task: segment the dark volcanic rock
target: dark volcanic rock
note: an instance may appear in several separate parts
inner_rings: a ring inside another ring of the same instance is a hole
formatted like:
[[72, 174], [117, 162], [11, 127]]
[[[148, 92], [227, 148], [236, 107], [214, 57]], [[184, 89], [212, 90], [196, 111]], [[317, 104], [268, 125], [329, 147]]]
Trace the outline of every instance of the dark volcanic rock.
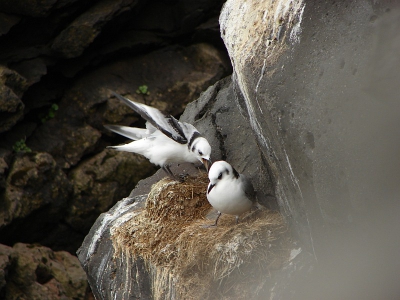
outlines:
[[38, 17], [46, 16], [58, 0], [31, 1], [20, 0], [12, 1], [6, 1], [1, 1], [0, 7], [0, 11], [2, 11], [19, 15], [25, 15], [29, 16]]
[[17, 63], [13, 64], [13, 69], [23, 76], [27, 81], [29, 85], [39, 82], [43, 75], [47, 74], [47, 62], [45, 59], [39, 58], [34, 58]]
[[4, 297], [4, 291], [7, 284], [6, 278], [8, 269], [11, 263], [10, 260], [10, 256], [12, 252], [12, 248], [8, 246], [2, 245], [0, 243], [0, 295], [3, 299]]
[[[9, 88], [13, 93], [19, 97], [21, 97], [29, 86], [27, 81], [25, 78], [15, 71], [3, 66], [0, 66], [0, 84], [5, 86]], [[6, 99], [2, 99], [2, 101], [8, 100]]]
[[137, 0], [104, 0], [99, 1], [88, 10], [82, 14], [76, 19], [56, 37], [51, 47], [55, 51], [63, 57], [68, 58], [78, 57], [94, 40], [101, 31], [102, 27], [106, 25], [111, 20], [120, 14], [120, 13], [130, 9], [136, 5], [139, 1]]
[[69, 168], [77, 164], [84, 155], [88, 154], [94, 150], [101, 136], [99, 131], [87, 124], [76, 124], [76, 120], [70, 119], [68, 123], [63, 122], [56, 118], [47, 122], [36, 130], [33, 136], [30, 140], [28, 144], [33, 150], [38, 151], [47, 152], [53, 155], [59, 166], [63, 168]]
[[79, 232], [84, 234], [88, 232], [90, 228], [100, 213], [106, 211], [121, 198], [129, 194], [132, 189], [139, 180], [152, 174], [155, 170], [147, 159], [139, 155], [125, 152], [120, 152], [113, 150], [104, 150], [104, 151], [82, 163], [72, 171], [69, 175], [72, 184], [74, 188], [72, 197], [73, 199], [69, 207], [69, 211], [66, 220], [67, 224]]
[[19, 22], [21, 18], [13, 15], [3, 14], [5, 13], [0, 13], [0, 36], [7, 33], [10, 29], [11, 28]]
[[1, 298], [6, 300], [17, 299], [84, 299], [86, 293], [87, 283], [84, 271], [82, 270], [76, 257], [66, 252], [54, 252], [49, 248], [18, 243], [12, 247], [0, 245], [0, 294]]
[[19, 97], [14, 94], [12, 90], [7, 87], [3, 85], [0, 85], [0, 113], [3, 117], [0, 121], [0, 132], [6, 131], [13, 127], [23, 116], [24, 105], [21, 101]]
[[10, 170], [8, 175], [5, 188], [1, 195], [0, 229], [1, 243], [8, 243], [15, 241], [33, 242], [44, 238], [51, 229], [61, 220], [63, 212], [67, 206], [67, 200], [71, 191], [71, 185], [66, 176], [48, 153], [22, 153], [17, 155], [10, 166]]
[[194, 28], [201, 24], [201, 20], [209, 19], [209, 16], [216, 12], [217, 16], [224, 1], [206, 0], [199, 1], [193, 0], [182, 0], [167, 2], [160, 0], [148, 1], [144, 4], [143, 9], [141, 14], [137, 16], [135, 23], [138, 28], [148, 30], [159, 32], [166, 34], [172, 34], [172, 36], [176, 36], [180, 34], [184, 34], [189, 32]]
[[0, 188], [3, 189], [5, 188], [6, 184], [6, 178], [5, 174], [8, 168], [8, 165], [4, 158], [0, 158]]
[[0, 123], [0, 133], [8, 130], [14, 126], [23, 116], [23, 111], [24, 107], [25, 107], [20, 98], [27, 88], [28, 87], [26, 79], [16, 72], [7, 68], [3, 66], [0, 66], [0, 114], [1, 118]]

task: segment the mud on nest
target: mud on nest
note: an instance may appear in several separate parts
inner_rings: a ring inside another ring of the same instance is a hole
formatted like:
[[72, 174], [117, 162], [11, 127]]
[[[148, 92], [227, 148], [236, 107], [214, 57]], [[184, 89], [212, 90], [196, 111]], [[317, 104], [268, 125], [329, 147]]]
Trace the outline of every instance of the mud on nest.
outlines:
[[[211, 207], [206, 198], [208, 179], [206, 173], [195, 177], [189, 177], [183, 184], [166, 178], [153, 185], [146, 201], [145, 209], [118, 228], [114, 228], [112, 236], [116, 255], [124, 253], [134, 257], [142, 257], [153, 276], [152, 286], [155, 299], [169, 298], [173, 295], [181, 299], [193, 299], [228, 298], [243, 299], [256, 294], [268, 280], [270, 271], [280, 268], [289, 256], [289, 239], [283, 218], [279, 213], [266, 210], [258, 210], [242, 215], [239, 224], [235, 225], [235, 217], [222, 214], [217, 227], [209, 228], [200, 227], [214, 222], [205, 218]], [[169, 288], [173, 285], [174, 291]]]

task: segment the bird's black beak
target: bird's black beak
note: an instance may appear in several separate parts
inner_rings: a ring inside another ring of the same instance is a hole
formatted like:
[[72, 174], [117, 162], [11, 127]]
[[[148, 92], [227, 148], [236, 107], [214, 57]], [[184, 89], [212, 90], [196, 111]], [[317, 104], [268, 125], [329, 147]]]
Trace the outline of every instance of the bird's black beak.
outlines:
[[209, 194], [214, 186], [215, 186], [215, 184], [211, 184], [210, 182], [208, 189], [207, 194]]
[[212, 163], [211, 160], [208, 160], [204, 158], [200, 159], [202, 160], [202, 162], [206, 168], [207, 172], [208, 172], [210, 167]]

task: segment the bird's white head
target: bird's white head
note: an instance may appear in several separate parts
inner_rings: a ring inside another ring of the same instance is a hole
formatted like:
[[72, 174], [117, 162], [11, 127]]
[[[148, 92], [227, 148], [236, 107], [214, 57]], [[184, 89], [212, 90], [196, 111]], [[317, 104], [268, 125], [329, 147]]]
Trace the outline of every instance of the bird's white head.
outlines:
[[211, 162], [210, 158], [211, 152], [211, 147], [207, 140], [203, 137], [200, 136], [196, 138], [191, 147], [190, 150], [197, 158], [200, 161], [204, 164], [208, 172]]
[[209, 172], [208, 176], [210, 181], [207, 194], [208, 193], [212, 190], [212, 189], [218, 182], [222, 180], [227, 179], [239, 178], [239, 174], [230, 164], [225, 161], [217, 161], [212, 164], [212, 165], [209, 171]]

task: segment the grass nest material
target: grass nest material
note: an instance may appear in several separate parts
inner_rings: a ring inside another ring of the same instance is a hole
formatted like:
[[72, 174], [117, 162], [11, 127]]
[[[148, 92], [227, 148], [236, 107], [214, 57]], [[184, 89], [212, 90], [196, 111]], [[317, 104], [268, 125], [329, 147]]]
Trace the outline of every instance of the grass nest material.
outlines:
[[213, 224], [213, 220], [205, 219], [211, 207], [206, 198], [208, 179], [206, 174], [201, 174], [197, 177], [188, 177], [183, 184], [166, 178], [153, 185], [143, 210], [121, 226], [113, 230], [113, 240], [116, 253], [126, 253], [133, 257], [140, 257], [145, 261], [153, 277], [152, 282], [154, 299], [170, 298], [172, 294], [179, 299], [244, 299], [257, 294], [267, 281], [272, 270], [279, 269], [289, 256], [289, 241], [286, 225], [280, 213], [267, 210], [257, 210], [243, 215], [236, 226], [234, 216], [222, 215], [217, 227], [203, 228], [204, 225]]

